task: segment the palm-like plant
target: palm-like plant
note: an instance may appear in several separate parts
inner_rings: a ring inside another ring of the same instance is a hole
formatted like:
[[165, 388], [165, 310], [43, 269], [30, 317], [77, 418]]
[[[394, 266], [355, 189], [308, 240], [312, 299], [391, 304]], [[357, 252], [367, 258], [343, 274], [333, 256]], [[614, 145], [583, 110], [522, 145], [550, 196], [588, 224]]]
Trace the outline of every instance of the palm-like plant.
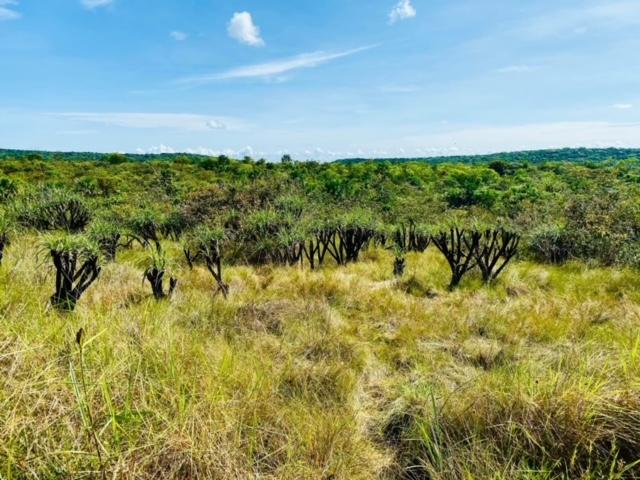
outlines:
[[96, 243], [107, 261], [116, 261], [117, 251], [120, 246], [121, 246], [120, 241], [122, 237], [122, 230], [118, 225], [112, 222], [104, 221], [98, 221], [90, 226], [88, 233], [89, 237]]
[[216, 282], [217, 286], [216, 295], [219, 291], [226, 299], [229, 292], [229, 287], [223, 280], [222, 262], [223, 258], [223, 245], [226, 239], [225, 232], [223, 228], [212, 228], [204, 226], [200, 226], [191, 233], [188, 238], [184, 250], [191, 267], [195, 261], [201, 261], [204, 263]]
[[99, 251], [97, 246], [86, 237], [69, 234], [49, 236], [43, 243], [43, 249], [51, 255], [56, 272], [56, 282], [55, 291], [51, 298], [52, 305], [57, 309], [70, 311], [75, 309], [76, 304], [82, 295], [99, 276], [101, 269], [99, 265]]
[[151, 249], [149, 254], [146, 259], [146, 267], [144, 273], [143, 282], [145, 278], [150, 283], [154, 298], [158, 300], [164, 299], [172, 295], [177, 285], [177, 279], [171, 275], [169, 279], [169, 288], [167, 293], [165, 293], [164, 282], [165, 276], [168, 270], [168, 261], [165, 252], [161, 249]]

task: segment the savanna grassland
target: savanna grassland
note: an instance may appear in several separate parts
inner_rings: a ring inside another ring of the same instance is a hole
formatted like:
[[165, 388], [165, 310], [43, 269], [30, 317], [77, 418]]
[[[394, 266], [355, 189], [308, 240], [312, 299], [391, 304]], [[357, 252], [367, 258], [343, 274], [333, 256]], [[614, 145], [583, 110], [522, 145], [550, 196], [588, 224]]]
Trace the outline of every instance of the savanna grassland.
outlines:
[[[640, 191], [640, 164], [636, 159], [589, 162], [520, 162], [501, 160], [477, 164], [369, 163], [346, 165], [183, 157], [161, 162], [137, 162], [115, 155], [99, 160], [7, 159], [0, 161], [0, 239], [5, 251], [0, 267], [0, 479], [44, 478], [283, 479], [608, 479], [640, 477]], [[487, 250], [488, 232], [509, 232], [519, 241], [496, 278], [483, 278], [478, 252]], [[443, 239], [464, 253], [457, 265], [470, 260], [457, 285], [452, 282], [451, 262], [438, 243]], [[161, 294], [150, 287], [160, 274]], [[73, 270], [70, 290], [62, 285]]]

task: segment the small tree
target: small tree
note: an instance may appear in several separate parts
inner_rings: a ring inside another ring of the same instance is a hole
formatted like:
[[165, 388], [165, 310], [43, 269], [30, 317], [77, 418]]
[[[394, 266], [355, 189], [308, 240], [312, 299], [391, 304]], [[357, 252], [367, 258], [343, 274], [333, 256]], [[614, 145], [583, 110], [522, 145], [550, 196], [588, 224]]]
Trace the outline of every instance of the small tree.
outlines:
[[495, 230], [487, 230], [481, 235], [479, 247], [476, 251], [476, 258], [477, 264], [482, 273], [483, 280], [487, 283], [495, 281], [500, 274], [515, 255], [517, 254], [520, 241], [520, 236], [512, 232], [501, 229]]
[[395, 229], [392, 236], [393, 242], [393, 249], [395, 253], [394, 268], [394, 275], [398, 277], [402, 277], [406, 267], [406, 262], [405, 255], [409, 252], [417, 252], [422, 253], [428, 248], [431, 242], [431, 237], [424, 228], [418, 227], [414, 221], [410, 221], [408, 225], [402, 223]]
[[160, 241], [160, 233], [163, 222], [161, 216], [150, 210], [142, 210], [128, 223], [133, 237], [144, 247], [150, 246], [151, 242], [155, 245], [156, 251], [160, 252], [161, 248]]
[[120, 243], [122, 236], [121, 230], [115, 223], [103, 221], [92, 224], [89, 230], [89, 236], [98, 246], [107, 261], [115, 261], [116, 259], [118, 248], [122, 246]]
[[221, 292], [224, 298], [228, 298], [229, 287], [223, 280], [222, 262], [223, 258], [223, 244], [225, 240], [225, 234], [223, 229], [215, 229], [202, 226], [196, 229], [190, 236], [184, 250], [191, 267], [195, 261], [202, 261], [216, 281], [217, 287], [216, 293]]
[[69, 233], [78, 233], [84, 230], [91, 220], [91, 211], [82, 199], [67, 192], [56, 190], [49, 190], [38, 196], [28, 198], [18, 205], [16, 211], [18, 221], [25, 226], [41, 230], [63, 230]]
[[69, 311], [74, 310], [78, 300], [87, 289], [99, 276], [101, 269], [99, 265], [99, 255], [97, 246], [85, 237], [72, 235], [63, 235], [48, 238], [44, 243], [44, 248], [51, 255], [56, 272], [56, 283], [55, 292], [51, 297], [51, 304], [57, 309]]
[[468, 232], [457, 227], [453, 227], [448, 231], [442, 231], [432, 239], [435, 245], [446, 258], [451, 270], [452, 276], [449, 288], [451, 291], [458, 286], [464, 275], [476, 266], [475, 260], [480, 240], [480, 233], [476, 232]]
[[341, 217], [333, 222], [329, 222], [322, 232], [320, 239], [323, 244], [323, 246], [339, 265], [345, 265], [358, 261], [361, 251], [366, 248], [374, 237], [376, 232], [373, 221], [367, 215], [356, 212]]
[[152, 249], [147, 258], [147, 266], [144, 273], [143, 282], [145, 278], [150, 283], [154, 298], [158, 300], [164, 299], [172, 295], [177, 285], [177, 279], [171, 276], [169, 279], [169, 288], [167, 293], [165, 293], [164, 282], [168, 264], [166, 256], [162, 249]]

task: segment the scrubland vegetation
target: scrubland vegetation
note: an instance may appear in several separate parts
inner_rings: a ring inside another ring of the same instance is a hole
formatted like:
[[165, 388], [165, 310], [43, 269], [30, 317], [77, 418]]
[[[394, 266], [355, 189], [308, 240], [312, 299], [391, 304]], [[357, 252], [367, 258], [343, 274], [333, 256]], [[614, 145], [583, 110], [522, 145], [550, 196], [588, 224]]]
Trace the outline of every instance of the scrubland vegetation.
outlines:
[[640, 275], [636, 270], [640, 256], [640, 164], [635, 160], [578, 164], [493, 161], [485, 164], [364, 163], [351, 165], [284, 162], [277, 164], [223, 158], [178, 158], [171, 162], [131, 162], [117, 154], [95, 161], [1, 160], [0, 174], [0, 479], [75, 478], [472, 479], [636, 478], [640, 476]]

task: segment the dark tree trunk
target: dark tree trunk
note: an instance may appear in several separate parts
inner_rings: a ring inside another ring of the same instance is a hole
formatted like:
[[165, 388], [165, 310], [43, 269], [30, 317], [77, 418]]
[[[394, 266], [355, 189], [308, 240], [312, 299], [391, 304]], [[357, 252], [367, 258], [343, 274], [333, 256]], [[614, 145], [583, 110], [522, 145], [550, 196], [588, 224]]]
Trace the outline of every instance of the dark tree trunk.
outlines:
[[86, 290], [97, 278], [101, 270], [97, 263], [97, 258], [90, 258], [86, 260], [80, 268], [76, 270], [78, 257], [76, 253], [51, 251], [52, 258], [56, 269], [56, 287], [55, 292], [50, 299], [53, 306], [58, 309], [70, 311], [74, 310], [78, 300]]
[[405, 271], [406, 265], [406, 259], [401, 257], [397, 257], [394, 262], [394, 276], [398, 277], [399, 278], [403, 276]]
[[481, 235], [477, 232], [466, 232], [455, 227], [448, 232], [442, 232], [433, 238], [433, 242], [446, 258], [452, 273], [449, 289], [452, 290], [458, 286], [466, 273], [476, 266], [475, 259], [479, 244]]
[[169, 290], [167, 295], [164, 290], [164, 281], [165, 271], [153, 268], [147, 270], [145, 273], [145, 277], [150, 283], [154, 297], [158, 300], [164, 299], [172, 295], [177, 285], [177, 280], [173, 276], [169, 280]]
[[481, 237], [481, 243], [476, 252], [476, 257], [478, 266], [482, 273], [482, 278], [485, 283], [489, 283], [494, 282], [510, 261], [517, 254], [520, 238], [517, 234], [500, 229], [498, 230], [487, 230]]

